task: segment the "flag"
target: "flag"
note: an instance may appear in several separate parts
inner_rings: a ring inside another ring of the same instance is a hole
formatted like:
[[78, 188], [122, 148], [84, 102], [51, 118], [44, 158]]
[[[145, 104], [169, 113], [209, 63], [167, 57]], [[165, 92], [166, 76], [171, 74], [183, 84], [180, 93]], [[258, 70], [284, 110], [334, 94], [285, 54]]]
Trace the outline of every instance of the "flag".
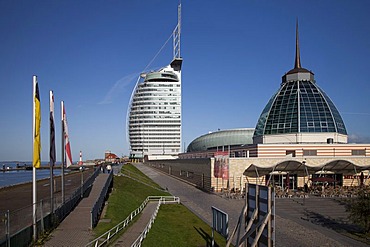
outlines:
[[53, 91], [50, 91], [50, 96], [49, 100], [50, 104], [50, 147], [49, 154], [50, 162], [50, 166], [54, 166], [54, 165], [56, 161], [56, 157], [55, 142], [55, 134], [54, 115], [54, 98]]
[[33, 167], [38, 169], [41, 165], [41, 159], [40, 155], [41, 151], [40, 127], [41, 123], [40, 98], [39, 91], [39, 90], [36, 76], [33, 76], [33, 101], [34, 99], [33, 106]]
[[63, 108], [63, 117], [64, 133], [65, 147], [66, 165], [67, 167], [71, 166], [73, 164], [72, 161], [72, 157], [70, 145], [68, 131], [67, 121], [65, 109], [65, 105]]

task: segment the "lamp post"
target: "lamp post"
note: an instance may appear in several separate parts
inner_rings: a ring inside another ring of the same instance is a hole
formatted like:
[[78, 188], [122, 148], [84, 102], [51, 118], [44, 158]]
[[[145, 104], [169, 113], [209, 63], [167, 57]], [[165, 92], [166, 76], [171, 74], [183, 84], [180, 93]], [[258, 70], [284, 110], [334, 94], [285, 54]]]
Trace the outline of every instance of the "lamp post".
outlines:
[[[306, 195], [308, 191], [308, 186], [305, 179], [305, 175], [303, 176], [304, 182], [304, 187], [303, 206], [305, 206], [305, 201]], [[306, 165], [306, 161], [304, 161], [306, 160], [302, 161], [302, 163], [304, 167], [305, 170]]]

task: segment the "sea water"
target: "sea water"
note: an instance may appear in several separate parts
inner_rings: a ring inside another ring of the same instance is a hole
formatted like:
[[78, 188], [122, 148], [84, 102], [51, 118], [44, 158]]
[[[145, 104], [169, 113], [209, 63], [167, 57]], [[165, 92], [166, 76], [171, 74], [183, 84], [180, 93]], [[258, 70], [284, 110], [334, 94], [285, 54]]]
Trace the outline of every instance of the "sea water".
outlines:
[[[31, 166], [31, 162], [0, 162], [0, 188], [12, 185], [29, 182], [32, 182], [33, 177], [33, 173], [32, 169], [30, 170], [7, 171], [3, 172], [3, 166], [11, 168], [16, 168], [18, 163], [20, 167], [25, 165], [30, 166]], [[50, 178], [50, 170], [48, 169], [36, 169], [36, 178], [37, 180], [46, 178]], [[60, 175], [61, 173], [61, 169], [54, 169], [53, 172], [54, 176]], [[41, 166], [48, 166], [48, 162], [42, 162]]]

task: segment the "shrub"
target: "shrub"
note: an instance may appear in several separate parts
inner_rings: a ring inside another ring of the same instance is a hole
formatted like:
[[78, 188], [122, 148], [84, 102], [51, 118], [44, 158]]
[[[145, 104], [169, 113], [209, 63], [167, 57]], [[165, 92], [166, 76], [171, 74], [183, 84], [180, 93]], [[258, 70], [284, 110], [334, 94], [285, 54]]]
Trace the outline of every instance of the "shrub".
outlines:
[[358, 191], [357, 196], [352, 200], [350, 202], [347, 209], [350, 213], [349, 217], [354, 223], [359, 225], [364, 228], [364, 229], [366, 233], [370, 233], [370, 187], [363, 187]]

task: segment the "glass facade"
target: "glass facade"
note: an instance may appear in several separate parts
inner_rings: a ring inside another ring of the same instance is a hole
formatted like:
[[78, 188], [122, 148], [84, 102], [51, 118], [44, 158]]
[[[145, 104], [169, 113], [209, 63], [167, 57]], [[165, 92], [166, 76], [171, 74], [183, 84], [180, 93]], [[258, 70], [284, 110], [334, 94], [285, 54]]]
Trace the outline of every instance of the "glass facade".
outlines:
[[273, 95], [264, 109], [257, 123], [256, 129], [254, 136], [270, 135], [275, 134], [300, 133], [311, 132], [315, 133], [328, 132], [334, 132], [347, 135], [344, 123], [336, 107], [327, 95], [318, 87], [314, 81], [299, 80], [297, 81], [291, 81], [283, 83], [277, 93]]
[[203, 151], [220, 148], [220, 149], [225, 148], [236, 146], [242, 146], [254, 143], [253, 142], [252, 137], [253, 137], [254, 129], [252, 128], [246, 128], [242, 129], [221, 130], [203, 135], [195, 139], [189, 144], [187, 148], [187, 152], [194, 152]]
[[[298, 33], [298, 24], [297, 22], [296, 33], [296, 46], [295, 63], [294, 68], [283, 76], [281, 86], [277, 92], [272, 97], [262, 112], [256, 126], [253, 138], [256, 143], [267, 141], [268, 142], [282, 142], [285, 136], [276, 136], [282, 134], [290, 135], [285, 139], [289, 142], [323, 142], [324, 137], [328, 143], [333, 141], [334, 136], [337, 142], [346, 142], [347, 138], [347, 132], [343, 121], [337, 109], [329, 97], [316, 84], [313, 73], [301, 66]], [[331, 134], [319, 134], [317, 133], [330, 133]], [[316, 133], [316, 135], [312, 135], [309, 133]], [[301, 135], [291, 135], [288, 134], [299, 134]]]

